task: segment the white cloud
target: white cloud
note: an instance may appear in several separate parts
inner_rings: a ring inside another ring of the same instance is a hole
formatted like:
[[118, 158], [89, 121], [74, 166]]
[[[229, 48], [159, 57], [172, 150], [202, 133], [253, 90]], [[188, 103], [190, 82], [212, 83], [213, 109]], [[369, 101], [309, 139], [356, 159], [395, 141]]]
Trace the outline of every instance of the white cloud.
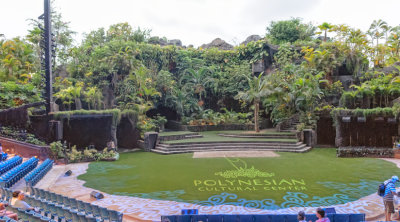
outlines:
[[[132, 26], [151, 29], [152, 35], [165, 36], [170, 39], [181, 39], [185, 45], [192, 44], [198, 46], [219, 37], [229, 42], [239, 43], [252, 34], [264, 35], [266, 26], [273, 20], [289, 19], [291, 17], [301, 17], [307, 22], [312, 21], [315, 25], [326, 21], [335, 24], [345, 23], [366, 30], [374, 19], [383, 19], [391, 25], [400, 25], [400, 16], [397, 11], [400, 7], [400, 0], [383, 0], [379, 1], [365, 0], [237, 0], [121, 0], [108, 1], [104, 0], [56, 0], [56, 6], [63, 15], [64, 19], [71, 22], [71, 28], [81, 34], [102, 27], [106, 27], [119, 22], [129, 22]], [[39, 16], [43, 10], [43, 0], [0, 0], [2, 11], [0, 15], [0, 33], [6, 34], [7, 38], [27, 35], [28, 23], [27, 19]]]

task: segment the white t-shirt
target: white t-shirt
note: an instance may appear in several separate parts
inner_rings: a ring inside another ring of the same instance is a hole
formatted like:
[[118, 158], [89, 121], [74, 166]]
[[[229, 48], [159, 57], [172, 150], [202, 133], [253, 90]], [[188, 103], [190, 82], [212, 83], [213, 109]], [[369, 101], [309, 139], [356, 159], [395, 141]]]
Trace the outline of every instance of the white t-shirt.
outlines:
[[13, 206], [15, 205], [15, 201], [19, 199], [17, 198], [12, 197], [11, 202], [10, 200], [10, 205]]

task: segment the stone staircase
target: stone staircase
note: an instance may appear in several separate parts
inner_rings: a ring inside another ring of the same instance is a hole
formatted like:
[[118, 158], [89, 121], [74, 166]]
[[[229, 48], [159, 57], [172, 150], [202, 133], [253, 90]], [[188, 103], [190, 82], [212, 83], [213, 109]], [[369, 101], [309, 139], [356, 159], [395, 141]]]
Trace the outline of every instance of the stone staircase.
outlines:
[[170, 144], [161, 143], [157, 145], [155, 149], [152, 150], [153, 152], [161, 154], [174, 154], [183, 153], [219, 151], [269, 151], [288, 152], [292, 152], [301, 153], [309, 151], [311, 148], [300, 142], [290, 142], [268, 141], [255, 141], [247, 142], [232, 141], [228, 142], [190, 142], [186, 143]]
[[280, 124], [278, 128], [277, 126], [277, 130], [280, 132], [296, 132], [297, 125], [301, 123], [299, 121], [299, 117], [298, 115], [294, 115], [294, 116], [287, 120], [281, 123]]
[[176, 135], [160, 136], [158, 138], [158, 142], [161, 142], [175, 140], [191, 139], [198, 138], [202, 138], [203, 136], [197, 133], [186, 133], [188, 134]]
[[297, 137], [295, 133], [291, 133], [285, 134], [278, 133], [260, 134], [244, 134], [226, 133], [220, 133], [219, 136], [229, 137], [236, 138], [257, 138], [276, 139], [297, 139]]

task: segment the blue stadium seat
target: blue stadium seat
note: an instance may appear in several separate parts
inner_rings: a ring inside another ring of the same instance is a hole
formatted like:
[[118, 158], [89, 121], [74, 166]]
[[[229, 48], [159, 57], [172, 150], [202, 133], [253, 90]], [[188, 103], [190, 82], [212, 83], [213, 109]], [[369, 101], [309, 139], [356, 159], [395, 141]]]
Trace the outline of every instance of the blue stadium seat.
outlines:
[[365, 221], [365, 214], [351, 214], [349, 215], [350, 219], [350, 222], [356, 222]]
[[[208, 219], [208, 215], [191, 215], [192, 217], [192, 222], [200, 222], [198, 221], [206, 222]], [[178, 221], [179, 222], [179, 218]]]
[[223, 221], [226, 222], [224, 221], [231, 222], [240, 222], [240, 217], [237, 215], [223, 215]]
[[162, 216], [161, 218], [161, 222], [177, 222], [177, 216], [171, 215], [173, 216]]
[[248, 222], [253, 222], [254, 218], [253, 215], [238, 215], [239, 221]]
[[350, 222], [350, 215], [348, 214], [335, 214], [333, 215], [334, 221], [346, 222]]
[[208, 220], [206, 221], [211, 222], [222, 222], [223, 220], [223, 215], [218, 215], [218, 214], [216, 215], [208, 215]]
[[[254, 222], [271, 222], [271, 215], [254, 215], [253, 218], [254, 218]], [[242, 217], [242, 216], [243, 215], [239, 216]]]

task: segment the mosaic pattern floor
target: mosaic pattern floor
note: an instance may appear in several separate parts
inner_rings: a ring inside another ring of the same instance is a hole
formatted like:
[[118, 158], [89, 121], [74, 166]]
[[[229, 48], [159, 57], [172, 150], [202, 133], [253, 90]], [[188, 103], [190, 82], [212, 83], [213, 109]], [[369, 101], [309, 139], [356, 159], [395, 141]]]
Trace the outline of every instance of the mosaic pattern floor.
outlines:
[[[280, 206], [276, 205], [273, 200], [267, 199], [259, 201], [249, 201], [242, 199], [238, 199], [235, 194], [225, 193], [210, 197], [208, 201], [204, 201], [197, 203], [186, 203], [175, 201], [171, 201], [148, 199], [145, 195], [141, 198], [137, 197], [114, 195], [105, 194], [105, 198], [101, 200], [97, 200], [91, 199], [88, 194], [94, 189], [83, 187], [84, 181], [77, 179], [77, 176], [85, 173], [88, 167], [88, 163], [74, 164], [64, 166], [56, 166], [54, 170], [58, 167], [62, 167], [66, 170], [70, 169], [74, 173], [69, 177], [60, 176], [53, 185], [46, 185], [48, 189], [54, 192], [70, 196], [102, 206], [120, 211], [124, 213], [124, 221], [159, 221], [161, 215], [180, 214], [180, 209], [198, 209], [201, 214], [242, 214], [291, 213], [295, 214], [300, 210], [310, 213], [314, 213], [316, 207], [325, 207], [332, 206], [336, 208], [339, 213], [365, 213], [368, 218], [375, 218], [380, 216], [383, 212], [383, 208], [382, 199], [375, 194], [364, 197], [358, 200], [349, 202], [342, 204], [337, 200], [346, 200], [347, 196], [315, 197], [310, 202], [304, 202], [303, 199], [307, 199], [306, 194], [298, 192], [289, 192], [285, 197], [286, 202]], [[388, 160], [400, 166], [400, 160], [388, 159]], [[340, 184], [328, 184], [331, 186], [340, 186]], [[358, 190], [363, 190], [361, 185]], [[158, 195], [165, 195], [165, 193], [161, 193]], [[364, 181], [367, 185], [369, 181]], [[278, 209], [283, 207], [286, 209]]]

